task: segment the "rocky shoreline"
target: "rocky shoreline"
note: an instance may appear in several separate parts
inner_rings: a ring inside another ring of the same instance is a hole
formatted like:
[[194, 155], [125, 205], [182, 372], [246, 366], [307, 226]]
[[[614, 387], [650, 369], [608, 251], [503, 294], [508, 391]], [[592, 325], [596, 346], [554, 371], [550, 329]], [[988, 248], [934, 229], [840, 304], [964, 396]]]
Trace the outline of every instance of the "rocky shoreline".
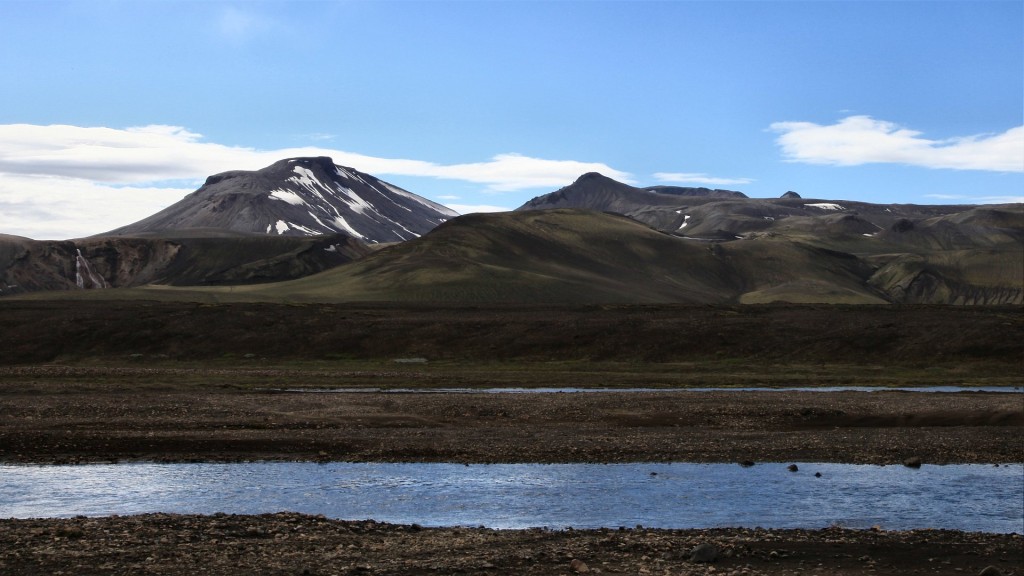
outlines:
[[[884, 464], [1021, 462], [1024, 458], [1020, 435], [1022, 411], [1020, 394], [964, 393], [727, 393], [473, 394], [271, 393], [216, 388], [202, 392], [164, 387], [157, 382], [131, 390], [95, 384], [35, 384], [54, 387], [45, 395], [30, 386], [0, 394], [0, 456], [5, 463], [25, 462], [319, 460], [490, 462], [819, 461]], [[864, 575], [893, 574], [1006, 575], [1023, 573], [1024, 541], [1020, 535], [928, 530], [762, 530], [758, 529], [658, 530], [642, 528], [591, 530], [495, 530], [480, 528], [424, 528], [283, 513], [257, 516], [156, 514], [109, 518], [0, 519], [0, 574], [475, 574]], [[713, 562], [694, 562], [693, 551], [700, 545]]]
[[876, 529], [771, 530], [755, 529], [660, 530], [643, 528], [584, 530], [496, 530], [464, 527], [434, 528], [363, 521], [346, 521], [289, 513], [254, 516], [226, 515], [199, 516], [156, 514], [129, 517], [11, 520], [0, 520], [0, 574], [89, 574], [236, 575], [249, 574], [288, 575], [519, 574], [783, 575], [814, 574], [846, 576], [888, 574], [913, 575], [961, 574], [990, 576], [1019, 574], [1024, 558], [1024, 538], [1018, 534], [992, 534], [934, 530], [890, 532]]

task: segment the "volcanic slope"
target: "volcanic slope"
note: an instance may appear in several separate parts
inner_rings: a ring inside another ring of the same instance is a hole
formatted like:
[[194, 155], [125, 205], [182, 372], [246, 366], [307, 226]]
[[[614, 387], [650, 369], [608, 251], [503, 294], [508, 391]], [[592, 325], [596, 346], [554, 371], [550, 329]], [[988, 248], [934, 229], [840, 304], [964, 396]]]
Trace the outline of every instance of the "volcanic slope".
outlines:
[[366, 244], [343, 234], [308, 237], [271, 236], [207, 229], [192, 229], [183, 231], [166, 231], [158, 235], [142, 235], [135, 237], [98, 237], [61, 241], [38, 241], [16, 236], [0, 235], [0, 297], [39, 291], [67, 290], [76, 291], [158, 284], [182, 286], [230, 285], [280, 281], [310, 275], [351, 261], [372, 252]]
[[682, 188], [663, 186], [636, 188], [596, 173], [587, 173], [560, 190], [534, 198], [516, 209], [520, 211], [562, 208], [574, 208], [618, 213], [645, 223], [656, 229], [681, 236], [711, 240], [730, 240], [754, 232], [770, 231], [800, 226], [809, 231], [823, 224], [829, 229], [814, 230], [822, 235], [836, 231], [835, 219], [842, 220], [842, 232], [873, 234], [902, 222], [920, 222], [931, 218], [954, 215], [977, 207], [966, 205], [887, 205], [859, 202], [800, 198], [791, 192], [778, 199], [749, 198], [739, 192], [698, 188]]
[[202, 187], [175, 204], [142, 220], [100, 236], [129, 236], [195, 228], [219, 229], [241, 232], [293, 236], [304, 236], [344, 233], [370, 244], [404, 241], [418, 237], [458, 214], [448, 208], [354, 169], [335, 165], [330, 157], [286, 158], [258, 171], [232, 171], [210, 176]]
[[742, 302], [746, 294], [780, 286], [800, 286], [800, 294], [790, 302], [880, 303], [889, 301], [866, 281], [873, 270], [859, 259], [784, 238], [765, 238], [755, 242], [725, 244], [696, 242], [666, 234], [619, 215], [567, 209], [466, 215], [442, 225], [423, 238], [389, 247], [353, 263], [295, 281], [241, 288], [233, 293], [234, 298], [279, 300], [555, 303], [643, 303], [647, 302], [726, 303]]
[[[760, 303], [771, 302], [869, 304], [873, 303], [1022, 304], [1024, 254], [1014, 225], [984, 237], [993, 245], [981, 248], [982, 240], [954, 250], [908, 249], [917, 243], [909, 242], [898, 252], [882, 233], [867, 237], [840, 216], [831, 216], [832, 228], [809, 232], [799, 225], [787, 233], [756, 233], [732, 242], [699, 240], [664, 233], [621, 215], [569, 209], [467, 215], [451, 220], [421, 238], [387, 247], [346, 265], [292, 281], [249, 286], [178, 289], [154, 287], [96, 297], [216, 301], [280, 301], [335, 302], [356, 301], [579, 304], [584, 303]], [[1024, 219], [1024, 212], [985, 207], [974, 214], [955, 216], [956, 220], [984, 222]], [[948, 218], [942, 216], [916, 228], [920, 244], [930, 245]], [[912, 231], [890, 231], [898, 238]]]
[[685, 218], [677, 211], [680, 206], [699, 205], [709, 201], [747, 198], [743, 193], [729, 190], [664, 186], [638, 188], [617, 181], [592, 171], [581, 176], [572, 184], [551, 193], [533, 198], [516, 210], [538, 210], [558, 208], [575, 208], [621, 214], [645, 223], [654, 228], [668, 232], [676, 230]]
[[[693, 241], [726, 244], [780, 239], [858, 260], [863, 267], [873, 271], [866, 279], [867, 289], [888, 301], [914, 303], [990, 304], [1024, 303], [1024, 204], [986, 205], [887, 205], [848, 201], [804, 199], [791, 192], [778, 199], [756, 199], [718, 194], [665, 196], [652, 188], [634, 188], [597, 174], [586, 174], [566, 188], [534, 199], [520, 207], [520, 211], [557, 207], [602, 210], [625, 215], [665, 232]], [[807, 290], [820, 292], [803, 279], [795, 282], [759, 282], [740, 266], [739, 275], [754, 281], [742, 301], [806, 300]], [[778, 261], [770, 253], [763, 267]]]

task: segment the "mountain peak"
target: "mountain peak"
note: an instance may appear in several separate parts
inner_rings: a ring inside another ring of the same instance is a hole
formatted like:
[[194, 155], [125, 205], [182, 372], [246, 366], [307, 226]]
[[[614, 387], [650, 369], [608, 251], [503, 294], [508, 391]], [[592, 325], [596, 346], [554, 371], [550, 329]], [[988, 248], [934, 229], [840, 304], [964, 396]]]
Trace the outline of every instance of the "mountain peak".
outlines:
[[587, 182], [607, 180], [612, 180], [612, 179], [597, 172], [587, 172], [578, 177], [574, 182], [574, 184], [582, 184]]
[[318, 156], [314, 157], [297, 157], [279, 160], [266, 169], [272, 169], [281, 167], [300, 166], [309, 168], [316, 167], [327, 170], [334, 170], [336, 165], [331, 157], [327, 156]]
[[201, 188], [170, 207], [143, 220], [108, 233], [112, 235], [125, 235], [197, 228], [223, 229], [238, 232], [295, 236], [305, 236], [341, 233], [371, 243], [404, 241], [420, 236], [457, 214], [450, 209], [354, 169], [337, 166], [329, 156], [287, 158], [255, 171], [230, 171], [210, 176]]

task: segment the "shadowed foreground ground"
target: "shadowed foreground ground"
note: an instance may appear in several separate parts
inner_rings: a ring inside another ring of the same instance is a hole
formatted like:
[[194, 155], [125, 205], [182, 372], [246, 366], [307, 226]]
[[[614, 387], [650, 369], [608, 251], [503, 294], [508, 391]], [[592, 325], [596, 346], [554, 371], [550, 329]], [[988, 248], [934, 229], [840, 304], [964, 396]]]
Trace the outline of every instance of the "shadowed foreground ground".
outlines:
[[[539, 529], [498, 531], [479, 528], [425, 528], [360, 521], [344, 522], [294, 514], [251, 516], [185, 516], [161, 515], [92, 519], [0, 521], [0, 574], [271, 574], [275, 575], [408, 574], [561, 574], [784, 575], [811, 574], [847, 576], [885, 574], [918, 575], [988, 574], [1018, 574], [1024, 558], [1022, 536], [923, 530], [901, 532], [831, 529], [813, 531], [797, 530], [722, 529], [674, 531], [649, 529], [557, 531]], [[690, 552], [699, 545], [714, 545], [717, 557], [713, 563], [692, 562]]]
[[[459, 394], [307, 393], [282, 390], [329, 388], [561, 387], [816, 386], [1021, 385], [1024, 322], [1017, 308], [777, 307], [596, 307], [566, 310], [532, 308], [456, 309], [320, 306], [0, 302], [0, 463], [68, 463], [120, 460], [190, 461], [279, 460], [443, 461], [456, 462], [819, 461], [892, 464], [917, 456], [927, 463], [1024, 462], [1024, 395], [1000, 393], [716, 393]], [[1024, 574], [1021, 536], [922, 530], [905, 532], [826, 530], [771, 531], [744, 529], [691, 530], [503, 531], [462, 528], [433, 529], [283, 514], [260, 516], [144, 516], [88, 519], [0, 520], [0, 574], [841, 574], [983, 574]], [[716, 545], [720, 558], [709, 564], [689, 562], [689, 551], [702, 542]]]
[[[811, 392], [632, 392], [487, 394], [333, 393], [277, 392], [280, 387], [353, 386], [374, 382], [379, 386], [418, 386], [425, 389], [467, 384], [474, 376], [446, 368], [343, 372], [318, 370], [234, 370], [225, 368], [182, 372], [176, 369], [25, 367], [0, 369], [6, 384], [0, 393], [0, 460], [9, 462], [190, 461], [288, 460], [490, 462], [790, 461], [895, 464], [916, 456], [928, 463], [999, 463], [1024, 461], [1024, 395], [1007, 393]], [[539, 380], [566, 385], [583, 379], [608, 385], [634, 381], [635, 374], [609, 371], [604, 373], [536, 372]], [[518, 371], [501, 376], [517, 383], [531, 374]]]

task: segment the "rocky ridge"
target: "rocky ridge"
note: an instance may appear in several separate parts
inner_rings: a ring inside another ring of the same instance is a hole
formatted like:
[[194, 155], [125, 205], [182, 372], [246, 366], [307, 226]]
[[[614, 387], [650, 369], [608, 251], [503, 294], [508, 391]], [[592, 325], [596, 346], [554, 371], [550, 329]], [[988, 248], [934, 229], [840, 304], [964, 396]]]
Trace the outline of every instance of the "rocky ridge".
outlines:
[[248, 234], [233, 234], [215, 230], [147, 237], [99, 237], [61, 241], [38, 241], [20, 237], [0, 235], [0, 296], [50, 290], [87, 290], [160, 284], [173, 285], [232, 285], [279, 281], [305, 276], [343, 264], [371, 252], [367, 245], [346, 235], [338, 234], [313, 237], [277, 237]]

